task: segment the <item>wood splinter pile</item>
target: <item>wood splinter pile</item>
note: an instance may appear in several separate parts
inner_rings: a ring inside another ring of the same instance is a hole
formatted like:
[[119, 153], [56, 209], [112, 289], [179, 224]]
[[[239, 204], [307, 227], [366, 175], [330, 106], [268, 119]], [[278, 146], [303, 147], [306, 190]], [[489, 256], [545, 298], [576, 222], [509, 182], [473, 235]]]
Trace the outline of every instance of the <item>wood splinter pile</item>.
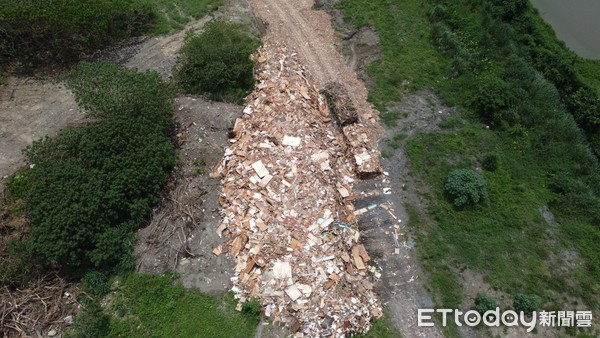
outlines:
[[[369, 265], [370, 258], [363, 245], [359, 244], [359, 234], [356, 224], [352, 190], [355, 174], [364, 164], [350, 146], [354, 142], [368, 142], [360, 124], [353, 124], [350, 137], [335, 126], [324, 99], [305, 77], [301, 65], [283, 47], [265, 45], [257, 55], [257, 83], [255, 91], [248, 97], [243, 117], [237, 120], [233, 132], [234, 136], [216, 173], [222, 177], [223, 190], [221, 198], [223, 221], [217, 232], [225, 236], [225, 242], [212, 251], [216, 255], [228, 253], [236, 263], [232, 285], [241, 303], [255, 298], [259, 299], [265, 314], [276, 322], [285, 322], [295, 336], [343, 336], [347, 333], [364, 332], [369, 328], [371, 318], [381, 316], [381, 305], [374, 292], [373, 274], [380, 275], [375, 267]], [[379, 154], [361, 147], [363, 158], [377, 158]], [[368, 168], [375, 171], [376, 162]]]

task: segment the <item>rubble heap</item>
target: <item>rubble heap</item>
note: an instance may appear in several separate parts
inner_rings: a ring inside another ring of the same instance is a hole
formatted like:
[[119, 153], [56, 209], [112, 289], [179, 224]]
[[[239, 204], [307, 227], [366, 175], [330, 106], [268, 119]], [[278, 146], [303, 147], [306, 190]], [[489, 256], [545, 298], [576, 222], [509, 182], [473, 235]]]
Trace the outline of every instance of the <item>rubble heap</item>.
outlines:
[[[381, 316], [381, 306], [374, 292], [371, 274], [380, 275], [374, 266], [369, 266], [370, 258], [363, 245], [359, 244], [360, 235], [355, 222], [357, 213], [352, 204], [352, 185], [357, 167], [353, 153], [343, 132], [334, 125], [324, 99], [308, 81], [293, 54], [278, 46], [265, 46], [257, 53], [257, 83], [255, 91], [248, 97], [243, 117], [236, 121], [230, 146], [215, 173], [222, 176], [223, 190], [221, 197], [223, 220], [217, 232], [225, 236], [225, 242], [213, 250], [215, 255], [228, 253], [236, 263], [232, 285], [241, 303], [252, 298], [259, 299], [266, 315], [276, 322], [285, 322], [295, 336], [342, 336], [347, 333], [367, 331], [371, 317]], [[358, 139], [364, 136], [359, 124], [353, 124], [354, 130]]]
[[344, 126], [358, 122], [358, 114], [355, 107], [349, 97], [347, 91], [344, 86], [337, 82], [330, 82], [325, 84], [323, 88], [318, 92], [326, 98], [330, 110], [336, 121], [339, 126]]

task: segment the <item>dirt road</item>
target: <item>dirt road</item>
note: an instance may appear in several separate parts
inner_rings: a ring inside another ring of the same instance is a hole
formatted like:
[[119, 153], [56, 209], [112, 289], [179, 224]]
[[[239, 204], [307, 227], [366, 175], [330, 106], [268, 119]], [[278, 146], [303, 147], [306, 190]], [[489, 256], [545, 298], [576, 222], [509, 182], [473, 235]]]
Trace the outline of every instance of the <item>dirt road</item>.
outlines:
[[[379, 283], [380, 295], [394, 324], [404, 337], [442, 337], [441, 332], [435, 328], [424, 329], [417, 326], [417, 308], [432, 307], [430, 298], [423, 288], [419, 277], [420, 271], [415, 264], [414, 250], [403, 241], [402, 236], [394, 238], [390, 233], [395, 231], [394, 224], [399, 233], [403, 232], [404, 226], [398, 226], [398, 218], [405, 218], [405, 213], [401, 203], [401, 190], [397, 188], [397, 182], [390, 182], [390, 178], [397, 178], [396, 174], [389, 177], [381, 177], [355, 185], [355, 190], [362, 191], [364, 196], [355, 202], [357, 208], [376, 205], [380, 206], [362, 217], [359, 224], [367, 248], [383, 270], [382, 277]], [[319, 88], [331, 81], [336, 81], [345, 85], [353, 102], [361, 115], [361, 121], [371, 132], [371, 139], [378, 140], [384, 133], [378, 122], [378, 114], [367, 101], [368, 90], [362, 81], [358, 79], [355, 72], [336, 48], [337, 40], [329, 15], [325, 12], [312, 10], [313, 0], [286, 1], [278, 0], [249, 0], [259, 18], [267, 22], [268, 26], [265, 42], [275, 41], [283, 43], [291, 50], [297, 53], [305, 68], [307, 76], [312, 83]], [[392, 187], [393, 195], [381, 194], [382, 187]]]
[[382, 135], [382, 130], [377, 121], [377, 113], [367, 101], [368, 91], [364, 83], [357, 78], [356, 74], [336, 49], [337, 40], [335, 31], [331, 24], [331, 18], [325, 11], [312, 10], [313, 0], [284, 1], [278, 0], [248, 0], [260, 18], [268, 23], [268, 29], [264, 40], [273, 40], [284, 43], [289, 48], [297, 53], [305, 68], [309, 78], [314, 85], [320, 88], [326, 83], [332, 81], [338, 81], [346, 86], [354, 103], [362, 114], [362, 122], [377, 136]]

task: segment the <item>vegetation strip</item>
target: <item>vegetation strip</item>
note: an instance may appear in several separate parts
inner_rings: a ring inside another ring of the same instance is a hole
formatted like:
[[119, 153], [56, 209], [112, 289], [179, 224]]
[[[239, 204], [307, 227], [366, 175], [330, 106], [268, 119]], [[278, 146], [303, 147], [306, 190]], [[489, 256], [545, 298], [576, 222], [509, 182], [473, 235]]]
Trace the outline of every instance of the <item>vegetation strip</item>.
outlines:
[[[375, 84], [370, 97], [392, 124], [402, 115], [384, 111], [405, 93], [424, 88], [434, 89], [446, 104], [461, 107], [462, 118], [451, 118], [441, 124], [442, 130], [434, 133], [417, 133], [416, 137], [394, 139], [390, 144], [398, 143], [404, 146], [411, 161], [411, 172], [429, 186], [427, 217], [412, 211], [411, 222], [418, 236], [423, 263], [430, 274], [429, 283], [440, 307], [459, 307], [464, 299], [460, 271], [472, 270], [482, 275], [499, 299], [500, 307], [515, 307], [517, 294], [538, 294], [545, 309], [569, 307], [574, 296], [580, 306], [597, 310], [600, 273], [600, 198], [598, 161], [589, 145], [595, 149], [597, 102], [596, 63], [578, 59], [559, 42], [526, 1], [497, 2], [493, 1], [406, 1], [400, 6], [390, 1], [373, 2], [358, 0], [342, 0], [337, 7], [344, 9], [346, 20], [358, 26], [372, 26], [381, 36], [381, 58], [368, 68]], [[481, 204], [459, 207], [452, 205], [444, 188], [451, 170], [464, 168], [475, 170], [486, 180], [487, 195]], [[547, 204], [555, 219], [541, 217]]]

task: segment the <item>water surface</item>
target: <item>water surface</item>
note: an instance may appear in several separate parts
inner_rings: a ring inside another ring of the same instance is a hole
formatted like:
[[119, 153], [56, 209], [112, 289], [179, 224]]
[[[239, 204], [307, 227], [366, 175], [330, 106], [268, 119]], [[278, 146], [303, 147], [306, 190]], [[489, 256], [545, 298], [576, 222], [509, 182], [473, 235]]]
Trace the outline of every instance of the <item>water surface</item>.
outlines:
[[540, 14], [554, 29], [558, 38], [564, 41], [567, 46], [581, 56], [586, 58], [595, 59], [600, 59], [600, 0], [531, 0], [531, 3], [539, 10]]

